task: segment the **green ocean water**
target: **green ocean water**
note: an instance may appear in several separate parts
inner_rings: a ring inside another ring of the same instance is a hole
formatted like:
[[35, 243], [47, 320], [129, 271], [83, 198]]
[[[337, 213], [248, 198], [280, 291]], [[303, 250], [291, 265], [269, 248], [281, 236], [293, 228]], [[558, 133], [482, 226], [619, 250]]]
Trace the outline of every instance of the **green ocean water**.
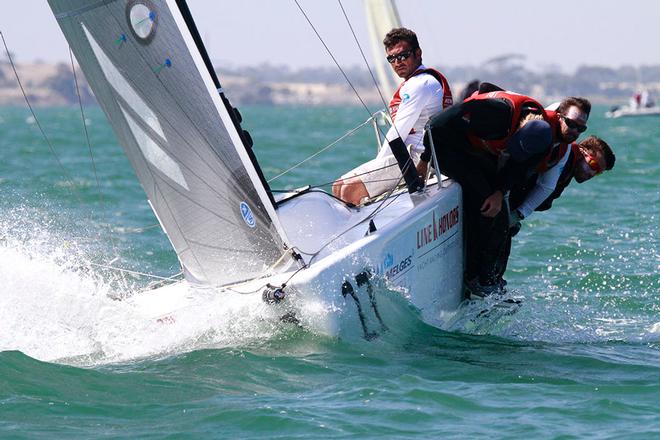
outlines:
[[[506, 278], [513, 293], [524, 297], [524, 305], [516, 315], [480, 320], [466, 308], [446, 330], [432, 328], [405, 314], [393, 330], [374, 341], [329, 338], [287, 324], [274, 325], [246, 316], [223, 314], [192, 317], [174, 332], [156, 333], [130, 314], [117, 299], [147, 285], [149, 278], [124, 275], [97, 265], [109, 265], [167, 277], [178, 272], [177, 260], [155, 218], [100, 109], [85, 108], [92, 155], [85, 139], [79, 108], [37, 109], [37, 116], [51, 144], [52, 152], [27, 109], [0, 107], [0, 438], [545, 438], [660, 439], [660, 258], [658, 245], [660, 193], [660, 118], [606, 120], [603, 107], [594, 109], [587, 134], [598, 134], [611, 144], [617, 155], [616, 169], [581, 185], [573, 183], [549, 212], [533, 214], [516, 238]], [[362, 108], [240, 108], [267, 178], [271, 178], [326, 145], [368, 117]], [[368, 127], [271, 184], [274, 189], [325, 183], [376, 154], [372, 128]]]

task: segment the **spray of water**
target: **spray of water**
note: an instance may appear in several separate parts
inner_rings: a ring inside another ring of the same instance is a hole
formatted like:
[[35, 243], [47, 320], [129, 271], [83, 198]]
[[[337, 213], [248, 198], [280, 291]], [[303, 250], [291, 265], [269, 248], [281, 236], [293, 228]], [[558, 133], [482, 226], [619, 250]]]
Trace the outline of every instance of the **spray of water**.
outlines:
[[0, 297], [0, 350], [19, 350], [36, 359], [82, 365], [93, 365], [151, 357], [160, 357], [201, 348], [243, 345], [272, 337], [278, 330], [278, 316], [256, 295], [242, 295], [210, 290], [194, 291], [185, 281], [177, 285], [190, 300], [176, 314], [176, 318], [157, 319], [136, 308], [133, 300], [140, 285], [99, 269], [89, 261], [89, 250], [54, 229], [46, 220], [32, 221], [34, 212], [19, 209], [4, 214], [0, 222], [0, 278], [3, 282]]

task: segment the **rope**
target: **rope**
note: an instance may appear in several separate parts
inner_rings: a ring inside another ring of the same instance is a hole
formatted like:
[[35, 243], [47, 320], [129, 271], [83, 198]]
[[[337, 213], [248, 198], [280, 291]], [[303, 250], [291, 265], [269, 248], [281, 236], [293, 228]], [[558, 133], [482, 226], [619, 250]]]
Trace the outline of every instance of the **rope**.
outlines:
[[[99, 202], [99, 204], [103, 213], [103, 217], [108, 218], [108, 210], [105, 204], [101, 189], [100, 181], [97, 170], [94, 157], [89, 134], [86, 122], [86, 118], [82, 101], [82, 97], [80, 92], [79, 83], [77, 77], [73, 55], [71, 48], [69, 46], [69, 53], [74, 82], [80, 110], [82, 124], [91, 162], [96, 184]], [[110, 233], [109, 235], [110, 241], [114, 254], [118, 254], [117, 247], [111, 226], [107, 223], [107, 228]]]

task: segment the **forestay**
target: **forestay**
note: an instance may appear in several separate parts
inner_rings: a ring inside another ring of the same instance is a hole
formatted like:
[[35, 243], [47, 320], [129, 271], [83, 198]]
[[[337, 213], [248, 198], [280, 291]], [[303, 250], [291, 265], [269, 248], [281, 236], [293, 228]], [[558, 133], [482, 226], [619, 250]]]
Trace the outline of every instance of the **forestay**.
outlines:
[[188, 280], [200, 284], [224, 285], [264, 275], [284, 252], [286, 238], [277, 218], [274, 202], [252, 153], [244, 144], [242, 131], [231, 108], [225, 105], [195, 28], [191, 22], [184, 2], [171, 0], [49, 0], [50, 5], [88, 81], [107, 116], [134, 169], [163, 228], [172, 242]]

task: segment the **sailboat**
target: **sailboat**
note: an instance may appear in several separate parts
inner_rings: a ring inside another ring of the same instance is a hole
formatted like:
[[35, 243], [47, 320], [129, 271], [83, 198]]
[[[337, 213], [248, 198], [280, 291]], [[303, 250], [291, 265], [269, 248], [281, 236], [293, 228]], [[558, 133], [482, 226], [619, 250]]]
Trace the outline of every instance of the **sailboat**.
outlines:
[[[634, 117], [639, 116], [655, 116], [660, 115], [660, 106], [656, 104], [649, 91], [639, 86], [639, 90], [637, 91], [631, 96], [627, 105], [615, 106], [605, 113], [606, 118]], [[641, 75], [639, 71], [637, 71], [638, 77], [638, 83], [641, 84]]]
[[456, 182], [431, 177], [422, 191], [409, 192], [405, 187], [388, 195], [383, 200], [356, 207], [347, 205], [326, 192], [308, 187], [275, 195], [268, 184], [254, 154], [250, 135], [241, 128], [241, 115], [228, 99], [229, 92], [221, 87], [185, 0], [49, 0], [50, 7], [145, 191], [148, 201], [177, 255], [184, 275], [183, 280], [136, 294], [125, 301], [159, 326], [174, 322], [199, 291], [216, 295], [243, 295], [261, 306], [266, 306], [313, 331], [334, 336], [355, 332], [368, 339], [387, 329], [387, 317], [381, 313], [384, 302], [393, 300], [379, 296], [373, 286], [381, 283], [397, 294], [395, 301], [415, 311], [423, 321], [440, 328], [462, 301], [463, 229], [461, 188]]
[[660, 106], [655, 105], [649, 106], [625, 105], [623, 106], [615, 106], [610, 110], [605, 113], [605, 117], [610, 118], [630, 117], [643, 116], [656, 116], [660, 115]]

